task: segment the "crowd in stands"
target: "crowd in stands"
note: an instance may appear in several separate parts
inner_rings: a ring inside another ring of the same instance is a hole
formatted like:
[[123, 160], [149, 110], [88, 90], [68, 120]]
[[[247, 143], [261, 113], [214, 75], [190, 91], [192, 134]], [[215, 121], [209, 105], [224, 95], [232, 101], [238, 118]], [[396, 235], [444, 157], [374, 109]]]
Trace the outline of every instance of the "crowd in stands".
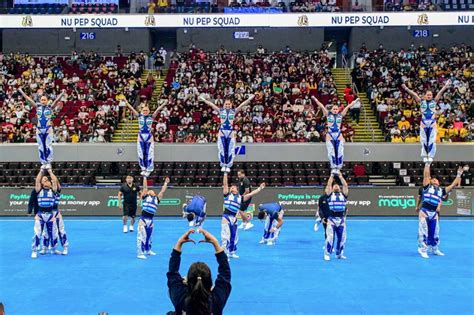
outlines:
[[361, 47], [356, 57], [355, 66], [352, 75], [359, 89], [363, 89], [367, 91], [373, 109], [377, 111], [379, 122], [386, 134], [386, 141], [397, 142], [417, 142], [419, 138], [419, 127], [421, 114], [419, 105], [401, 88], [401, 84], [405, 84], [423, 97], [427, 90], [432, 90], [434, 97], [449, 78], [453, 84], [443, 95], [439, 103], [438, 132], [438, 141], [445, 142], [474, 141], [474, 107], [472, 101], [472, 88], [474, 71], [472, 61], [473, 54], [470, 46], [462, 44], [453, 46], [449, 49], [439, 49], [435, 46], [427, 47], [420, 46], [416, 48], [413, 44], [407, 49], [396, 51], [388, 51], [381, 44], [377, 50], [368, 50], [365, 46]]
[[437, 11], [436, 1], [428, 0], [410, 0], [406, 1], [402, 0], [385, 0], [385, 11]]
[[[216, 141], [220, 121], [216, 112], [198, 100], [199, 96], [203, 95], [213, 101], [219, 106], [223, 105], [224, 98], [229, 97], [234, 98], [234, 106], [237, 106], [252, 94], [257, 95], [250, 105], [236, 115], [234, 125], [238, 141], [243, 143], [254, 142], [318, 142], [325, 138], [325, 122], [321, 117], [321, 113], [316, 112], [310, 99], [313, 95], [329, 106], [337, 103], [342, 109], [347, 103], [338, 99], [335, 83], [331, 73], [331, 68], [334, 61], [325, 49], [312, 52], [293, 52], [288, 46], [280, 52], [268, 53], [260, 46], [254, 54], [226, 51], [223, 47], [215, 53], [207, 53], [193, 46], [188, 52], [176, 54], [172, 57], [172, 63], [167, 82], [163, 85], [161, 98], [169, 104], [158, 115], [156, 127], [156, 141], [165, 142], [204, 143]], [[348, 122], [343, 124], [343, 131], [347, 140], [351, 141], [354, 131]]]
[[259, 0], [255, 1], [249, 0], [236, 0], [230, 1], [228, 5], [224, 8], [218, 7], [214, 1], [208, 0], [178, 0], [174, 1], [160, 0], [150, 0], [146, 7], [142, 8], [140, 12], [149, 14], [158, 13], [190, 13], [194, 12], [205, 13], [216, 13], [220, 12], [233, 13], [270, 13], [293, 12], [336, 12], [341, 10], [337, 5], [336, 0], [320, 0], [316, 1], [310, 0], [283, 1], [269, 0]]
[[133, 53], [126, 57], [122, 55], [119, 48], [115, 57], [104, 57], [92, 52], [73, 52], [69, 57], [33, 57], [28, 54], [0, 54], [0, 134], [1, 142], [35, 142], [36, 110], [19, 94], [19, 88], [36, 100], [42, 95], [47, 95], [50, 100], [54, 100], [63, 90], [65, 93], [55, 109], [53, 117], [53, 129], [56, 142], [105, 142], [110, 141], [111, 136], [117, 125], [120, 118], [125, 114], [123, 109], [125, 105], [124, 98], [132, 101], [138, 98], [145, 99], [151, 99], [154, 82], [152, 78], [142, 85], [139, 79], [145, 64], [145, 54], [139, 54]]
[[337, 0], [326, 0], [314, 1], [302, 0], [298, 0], [290, 3], [290, 11], [293, 12], [339, 12], [340, 8], [337, 4]]

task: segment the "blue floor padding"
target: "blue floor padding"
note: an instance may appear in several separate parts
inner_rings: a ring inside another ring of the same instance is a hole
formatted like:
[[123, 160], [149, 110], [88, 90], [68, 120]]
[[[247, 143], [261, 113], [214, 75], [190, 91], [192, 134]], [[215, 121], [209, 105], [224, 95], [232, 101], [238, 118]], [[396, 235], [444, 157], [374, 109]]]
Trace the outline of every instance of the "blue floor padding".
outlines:
[[[445, 252], [446, 257], [431, 257], [426, 261], [417, 254], [417, 221], [413, 219], [349, 219], [345, 261], [332, 260], [326, 263], [322, 258], [323, 236], [321, 229], [317, 234], [313, 230], [313, 219], [286, 219], [278, 243], [272, 247], [259, 244], [264, 224], [257, 221], [251, 231], [241, 231], [238, 252], [240, 259], [231, 261], [233, 289], [224, 314], [418, 314], [474, 314], [474, 220], [443, 220], [441, 224], [441, 250]], [[100, 220], [70, 219], [65, 222], [70, 242], [70, 254], [66, 256], [44, 255], [35, 260], [30, 258], [33, 219], [23, 218], [16, 220], [0, 219], [0, 301], [4, 303], [7, 315], [78, 314], [97, 314], [104, 310], [111, 315], [128, 314], [163, 314], [172, 309], [166, 286], [166, 274], [170, 252], [179, 236], [187, 229], [187, 222], [177, 219], [156, 218], [153, 246], [158, 255], [145, 261], [136, 259], [136, 233], [123, 234], [120, 220], [115, 218]], [[184, 276], [191, 262], [199, 260], [210, 264], [215, 279], [217, 268], [211, 244], [184, 244], [181, 272]], [[208, 219], [204, 226], [220, 239], [220, 220]]]

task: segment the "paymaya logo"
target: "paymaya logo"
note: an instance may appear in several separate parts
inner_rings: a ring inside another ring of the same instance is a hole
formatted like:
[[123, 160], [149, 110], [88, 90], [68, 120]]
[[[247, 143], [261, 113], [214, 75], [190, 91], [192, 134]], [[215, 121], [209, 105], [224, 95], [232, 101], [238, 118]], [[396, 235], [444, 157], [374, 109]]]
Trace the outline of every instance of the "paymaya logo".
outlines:
[[[18, 200], [16, 201], [25, 200], [29, 200], [30, 196], [29, 194], [10, 194], [10, 200]], [[74, 195], [70, 194], [61, 194], [60, 196], [60, 200], [76, 200], [76, 198]]]
[[399, 208], [406, 209], [409, 207], [414, 207], [416, 206], [416, 202], [414, 198], [407, 199], [397, 198], [382, 198], [378, 200], [378, 206], [381, 207], [395, 207]]
[[[181, 200], [178, 198], [165, 198], [160, 200], [160, 206], [178, 206], [181, 204]], [[109, 197], [109, 198], [107, 202], [107, 207], [117, 207], [119, 206], [119, 202], [117, 198], [118, 197]], [[140, 204], [141, 206], [141, 201]]]
[[[406, 199], [400, 198], [380, 198], [378, 201], [378, 206], [381, 207], [396, 207], [404, 209], [404, 210], [410, 207], [415, 207], [416, 205], [416, 200], [413, 198]], [[453, 199], [448, 199], [447, 201], [443, 201], [441, 205], [447, 206], [451, 205], [454, 203]]]

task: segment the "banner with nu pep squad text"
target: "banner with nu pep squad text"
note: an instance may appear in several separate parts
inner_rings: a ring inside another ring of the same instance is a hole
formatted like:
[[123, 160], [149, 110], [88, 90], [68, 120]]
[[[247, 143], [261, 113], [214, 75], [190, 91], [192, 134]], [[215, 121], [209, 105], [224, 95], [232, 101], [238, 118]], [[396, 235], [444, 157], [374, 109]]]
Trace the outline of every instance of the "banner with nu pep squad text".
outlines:
[[[418, 188], [375, 188], [349, 188], [348, 215], [385, 216], [407, 216], [416, 215], [415, 208]], [[118, 189], [108, 188], [63, 188], [60, 208], [64, 215], [83, 216], [116, 216], [121, 215], [121, 211], [118, 207]], [[279, 202], [285, 210], [285, 214], [291, 216], [314, 216], [318, 203], [318, 199], [323, 192], [323, 188], [285, 188], [266, 188], [252, 200], [258, 210], [258, 204], [269, 202]], [[223, 208], [222, 188], [169, 188], [158, 209], [157, 216], [181, 216], [182, 205], [195, 194], [201, 194], [207, 198], [207, 213], [212, 216], [221, 215]], [[9, 188], [0, 188], [0, 216], [27, 216], [27, 208], [31, 189]], [[474, 188], [464, 188], [455, 190], [441, 208], [441, 214], [449, 216], [464, 215], [473, 215], [473, 197]]]
[[197, 27], [201, 28], [212, 27], [270, 27], [274, 28], [283, 27], [370, 27], [393, 26], [463, 26], [474, 25], [474, 15], [472, 11], [460, 12], [408, 12], [334, 13], [293, 13], [271, 14], [156, 14], [152, 15], [140, 14], [120, 14], [100, 15], [92, 14], [70, 15], [0, 15], [0, 28], [21, 28], [25, 29], [38, 28], [159, 28], [163, 27], [174, 28], [188, 28]]

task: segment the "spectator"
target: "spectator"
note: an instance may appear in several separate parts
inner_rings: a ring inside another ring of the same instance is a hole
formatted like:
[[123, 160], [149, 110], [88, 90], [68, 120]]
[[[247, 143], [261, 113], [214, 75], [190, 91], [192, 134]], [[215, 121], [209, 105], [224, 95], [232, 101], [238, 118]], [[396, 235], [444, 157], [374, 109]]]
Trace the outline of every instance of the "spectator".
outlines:
[[156, 9], [156, 5], [155, 0], [149, 0], [149, 2], [147, 6], [148, 8], [147, 10], [148, 14], [154, 14]]
[[169, 270], [167, 274], [170, 299], [175, 309], [176, 313], [181, 314], [183, 311], [187, 313], [195, 312], [202, 314], [222, 314], [226, 303], [231, 291], [231, 273], [229, 263], [227, 257], [216, 238], [204, 229], [200, 229], [199, 233], [203, 234], [205, 242], [211, 243], [214, 247], [218, 266], [218, 275], [213, 287], [210, 268], [205, 264], [200, 262], [194, 263], [190, 266], [185, 283], [179, 272], [181, 259], [182, 245], [188, 242], [195, 242], [188, 236], [196, 231], [191, 229], [184, 234], [177, 242], [171, 254], [169, 265]]
[[398, 125], [398, 129], [402, 130], [400, 129], [404, 128], [406, 129], [410, 128], [410, 123], [406, 120], [405, 116], [402, 116], [400, 121], [399, 121], [397, 125]]

